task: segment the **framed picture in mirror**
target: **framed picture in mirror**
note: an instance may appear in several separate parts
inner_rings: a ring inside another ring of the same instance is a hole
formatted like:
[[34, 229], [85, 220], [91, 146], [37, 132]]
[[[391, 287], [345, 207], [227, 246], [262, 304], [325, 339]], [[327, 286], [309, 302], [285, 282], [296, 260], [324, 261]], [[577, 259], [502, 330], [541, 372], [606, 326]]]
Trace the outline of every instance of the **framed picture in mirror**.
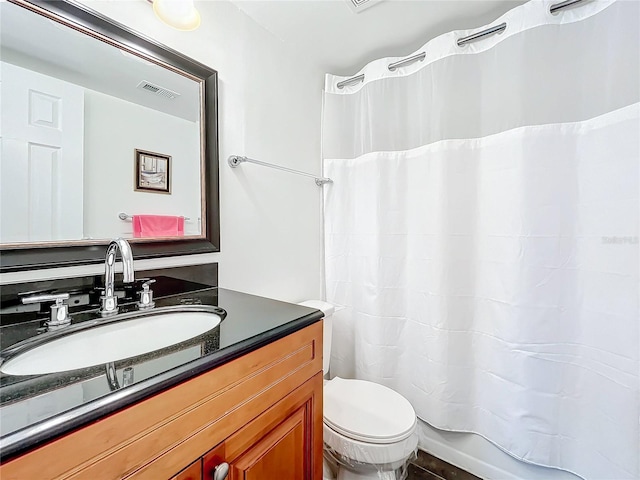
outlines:
[[139, 149], [135, 149], [135, 180], [134, 189], [135, 191], [171, 194], [171, 174], [170, 170], [171, 164], [171, 156]]

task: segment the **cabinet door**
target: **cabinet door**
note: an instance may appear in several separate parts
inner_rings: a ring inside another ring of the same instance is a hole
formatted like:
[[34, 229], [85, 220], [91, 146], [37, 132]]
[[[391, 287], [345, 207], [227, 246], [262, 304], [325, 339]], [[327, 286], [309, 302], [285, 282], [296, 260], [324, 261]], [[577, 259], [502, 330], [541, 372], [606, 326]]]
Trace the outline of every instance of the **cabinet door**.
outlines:
[[252, 447], [231, 464], [231, 480], [253, 480], [276, 479], [302, 480], [310, 478], [309, 475], [305, 475], [305, 454], [307, 450], [305, 439], [305, 408], [303, 407], [285, 420], [260, 441]]
[[198, 459], [178, 474], [171, 478], [170, 480], [202, 480], [202, 460]]
[[221, 467], [225, 462], [225, 445], [224, 443], [211, 450], [202, 457], [203, 464], [202, 475], [203, 480], [221, 480], [226, 477], [222, 475], [214, 476], [217, 468]]
[[264, 480], [268, 479], [309, 480], [322, 478], [322, 375], [320, 373], [266, 411], [225, 441], [226, 458], [230, 465], [230, 473], [229, 480]]

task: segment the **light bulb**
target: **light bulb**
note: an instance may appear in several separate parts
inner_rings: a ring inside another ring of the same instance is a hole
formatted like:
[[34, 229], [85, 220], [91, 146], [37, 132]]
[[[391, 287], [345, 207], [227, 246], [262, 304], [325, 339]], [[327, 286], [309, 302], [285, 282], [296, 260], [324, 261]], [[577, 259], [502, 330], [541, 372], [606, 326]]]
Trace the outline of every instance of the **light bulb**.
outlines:
[[194, 30], [198, 28], [201, 22], [200, 15], [194, 5], [194, 0], [153, 0], [153, 8], [154, 12], [159, 19], [168, 25], [179, 30]]

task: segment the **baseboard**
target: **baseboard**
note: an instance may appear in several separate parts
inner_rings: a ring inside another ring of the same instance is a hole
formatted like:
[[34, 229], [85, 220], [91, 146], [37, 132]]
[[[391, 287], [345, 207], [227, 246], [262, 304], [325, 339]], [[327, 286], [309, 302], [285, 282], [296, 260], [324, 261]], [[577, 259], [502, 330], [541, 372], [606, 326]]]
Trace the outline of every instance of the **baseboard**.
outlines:
[[484, 462], [476, 458], [463, 453], [443, 444], [432, 445], [420, 446], [419, 448], [430, 454], [438, 457], [451, 464], [485, 480], [522, 480], [522, 478], [512, 474], [493, 465]]
[[[522, 478], [491, 464], [440, 441], [426, 434], [421, 434], [419, 446], [420, 449], [472, 474], [486, 480], [522, 480]], [[424, 428], [429, 428], [425, 425], [420, 426]]]

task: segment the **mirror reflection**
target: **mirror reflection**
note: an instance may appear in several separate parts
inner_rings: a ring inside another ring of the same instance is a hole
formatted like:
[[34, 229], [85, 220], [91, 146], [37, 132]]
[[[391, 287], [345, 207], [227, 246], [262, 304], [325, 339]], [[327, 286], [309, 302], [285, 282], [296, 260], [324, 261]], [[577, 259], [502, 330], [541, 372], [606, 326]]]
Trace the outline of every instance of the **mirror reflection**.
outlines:
[[200, 79], [157, 64], [12, 3], [2, 2], [0, 8], [1, 151], [0, 156], [0, 245], [29, 246], [59, 242], [87, 243], [116, 237], [149, 239], [204, 236], [203, 165], [202, 137], [203, 111], [201, 103], [203, 83]]

